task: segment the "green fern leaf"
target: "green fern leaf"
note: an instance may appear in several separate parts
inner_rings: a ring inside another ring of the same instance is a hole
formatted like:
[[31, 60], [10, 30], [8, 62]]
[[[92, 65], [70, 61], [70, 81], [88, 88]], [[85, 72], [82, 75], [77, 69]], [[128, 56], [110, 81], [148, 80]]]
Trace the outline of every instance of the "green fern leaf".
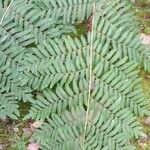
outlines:
[[[137, 24], [134, 21], [133, 14], [129, 12], [130, 7], [126, 1], [118, 0], [113, 1], [99, 0], [39, 0], [17, 0], [9, 2], [1, 2], [2, 10], [5, 15], [1, 16], [0, 31], [0, 58], [0, 93], [1, 97], [0, 102], [0, 118], [4, 118], [8, 116], [16, 120], [19, 115], [18, 106], [19, 100], [28, 101], [33, 105], [24, 119], [31, 119], [44, 122], [42, 126], [32, 136], [33, 140], [39, 142], [43, 150], [113, 150], [123, 150], [134, 149], [134, 146], [129, 141], [134, 137], [138, 137], [142, 132], [137, 120], [137, 116], [144, 116], [146, 112], [145, 107], [147, 105], [145, 99], [140, 83], [138, 66], [142, 61], [141, 54], [143, 47], [139, 41]], [[82, 35], [78, 38], [72, 38], [66, 34], [71, 32], [76, 31], [74, 25], [88, 19], [90, 27], [88, 33], [84, 36]]]

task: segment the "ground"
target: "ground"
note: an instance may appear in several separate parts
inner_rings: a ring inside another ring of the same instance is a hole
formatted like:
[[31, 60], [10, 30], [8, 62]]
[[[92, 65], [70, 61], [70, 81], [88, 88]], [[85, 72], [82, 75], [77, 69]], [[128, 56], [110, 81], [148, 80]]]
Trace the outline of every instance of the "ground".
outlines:
[[[149, 140], [145, 142], [139, 142], [139, 140], [136, 141], [135, 144], [137, 148], [137, 150], [150, 150], [150, 126], [149, 126], [144, 123], [145, 119], [146, 118], [139, 118], [139, 120], [143, 129], [144, 132], [147, 136], [148, 134]], [[141, 81], [143, 90], [147, 98], [148, 103], [147, 108], [150, 112], [150, 73], [146, 73], [148, 72], [141, 71], [141, 74], [140, 72], [142, 79]]]

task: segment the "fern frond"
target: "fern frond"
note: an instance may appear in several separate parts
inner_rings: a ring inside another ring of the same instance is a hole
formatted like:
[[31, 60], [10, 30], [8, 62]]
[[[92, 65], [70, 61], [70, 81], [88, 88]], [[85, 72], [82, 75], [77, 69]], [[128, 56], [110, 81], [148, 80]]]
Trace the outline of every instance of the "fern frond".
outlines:
[[[49, 122], [44, 124], [33, 136], [34, 139], [39, 141], [43, 149], [101, 149], [103, 150], [108, 149], [115, 150], [132, 149], [135, 147], [126, 143], [133, 137], [137, 137], [142, 132], [136, 119], [137, 114], [143, 116], [145, 113], [145, 106], [146, 104], [144, 95], [139, 85], [140, 79], [138, 79], [139, 72], [137, 68], [140, 57], [140, 53], [142, 46], [138, 43], [137, 30], [133, 30], [133, 26], [129, 27], [132, 19], [130, 15], [126, 15], [125, 13], [128, 8], [126, 8], [125, 3], [116, 0], [114, 5], [108, 7], [108, 11], [103, 15], [96, 10], [92, 27], [92, 31], [87, 34], [87, 39], [82, 36], [78, 40], [77, 38], [73, 39], [71, 37], [63, 36], [60, 40], [56, 38], [39, 44], [37, 48], [32, 49], [32, 53], [27, 53], [22, 65], [24, 69], [26, 83], [24, 84], [43, 92], [42, 96], [37, 96], [36, 100], [32, 102], [32, 107], [29, 113], [26, 117], [43, 121], [45, 118]], [[110, 17], [117, 11], [121, 12], [114, 18]], [[129, 18], [129, 24], [124, 19], [119, 19], [121, 15], [128, 20]], [[92, 72], [90, 75], [90, 67], [92, 67]], [[91, 38], [93, 33], [93, 39]], [[92, 51], [92, 56], [90, 55]]]
[[[92, 6], [94, 2], [93, 0], [85, 0], [83, 1], [79, 0], [73, 1], [75, 0], [54, 0], [46, 0], [48, 1], [40, 0], [31, 0], [32, 4], [33, 4], [34, 8], [40, 11], [41, 10], [49, 10], [49, 9], [58, 14], [60, 14], [60, 16], [62, 19], [63, 23], [69, 23], [82, 22], [84, 20], [88, 19], [92, 13]], [[98, 1], [100, 0], [95, 0]]]
[[[138, 63], [140, 58], [139, 53], [143, 50], [143, 46], [142, 48], [138, 35], [137, 37], [138, 30], [136, 30], [137, 25], [134, 24], [134, 22], [132, 26], [131, 24], [135, 21], [132, 14], [130, 13], [126, 13], [127, 11], [129, 12], [129, 7], [126, 7], [126, 2], [122, 1], [121, 0], [120, 4], [118, 0], [116, 0], [113, 5], [111, 2], [107, 5], [109, 6], [110, 4], [110, 9], [108, 6], [108, 9], [105, 14], [97, 15], [96, 16], [95, 22], [94, 26], [95, 38], [96, 39], [100, 37], [104, 40], [108, 40], [111, 42], [112, 48], [117, 49], [115, 50], [120, 51], [120, 57], [128, 56], [130, 60], [134, 60]], [[111, 17], [114, 15], [115, 15], [115, 17]], [[118, 13], [117, 14], [117, 15], [114, 14]], [[121, 16], [121, 20], [120, 18]]]
[[[146, 112], [142, 109], [146, 105], [144, 96], [138, 85], [139, 81], [133, 77], [131, 77], [133, 72], [133, 75], [138, 76], [138, 72], [136, 69], [137, 64], [130, 61], [126, 64], [127, 58], [121, 59], [118, 55], [114, 49], [110, 49], [109, 53], [105, 55], [103, 48], [104, 47], [100, 48], [93, 43], [94, 48], [93, 51], [92, 80], [91, 95], [90, 112], [92, 108], [92, 110], [99, 109], [95, 112], [104, 112], [105, 116], [104, 117], [105, 119], [108, 114], [108, 118], [113, 117], [109, 121], [104, 123], [108, 124], [113, 120], [119, 124], [122, 130], [123, 134], [128, 133], [132, 134], [132, 136], [139, 136], [140, 130], [136, 121], [136, 115], [142, 115]], [[56, 63], [59, 65], [53, 65], [53, 67], [54, 73], [59, 71], [63, 74], [62, 70], [57, 66], [61, 66], [59, 62], [61, 58], [65, 58], [65, 62], [70, 59], [71, 55], [73, 61], [69, 61], [69, 66], [75, 66], [69, 68], [73, 68], [76, 70], [69, 70], [70, 74], [67, 76], [63, 75], [55, 82], [53, 75], [50, 79], [46, 74], [47, 79], [42, 81], [49, 89], [43, 90], [43, 96], [37, 96], [37, 100], [33, 102], [31, 110], [26, 118], [31, 118], [39, 120], [47, 119], [52, 117], [53, 115], [58, 114], [60, 115], [67, 110], [73, 109], [79, 106], [85, 106], [87, 109], [88, 88], [88, 84], [89, 78], [87, 71], [81, 72], [78, 73], [78, 67], [80, 70], [84, 63], [89, 69], [89, 55], [87, 55], [88, 45], [84, 39], [84, 41], [86, 48], [80, 43], [81, 49], [78, 49], [77, 45], [75, 44], [75, 40], [68, 38], [68, 46], [64, 46], [65, 50], [61, 49], [63, 52], [58, 51], [60, 56], [64, 56], [63, 51], [68, 55], [68, 50], [71, 54], [67, 57], [58, 57], [57, 61], [53, 59], [52, 63]], [[43, 60], [50, 57], [56, 57], [58, 56], [53, 56], [46, 54], [45, 48], [36, 51], [35, 58], [33, 61], [38, 61], [41, 59]], [[47, 68], [42, 67], [42, 70], [24, 69], [28, 70], [29, 74], [34, 73], [38, 74], [38, 70], [42, 73], [46, 73]], [[115, 148], [121, 148], [126, 146], [124, 145], [120, 145], [112, 140], [112, 144], [113, 144]], [[51, 144], [51, 137], [47, 146], [48, 146], [54, 149], [63, 146], [58, 144], [58, 146], [53, 148], [53, 141]], [[51, 86], [48, 79], [56, 85]], [[125, 142], [127, 138], [124, 135], [122, 140]], [[50, 50], [53, 52], [52, 46], [49, 46]], [[79, 143], [79, 149], [82, 149], [81, 145], [83, 145]], [[88, 148], [92, 146], [84, 143]], [[67, 65], [61, 68], [67, 69]], [[74, 145], [76, 141], [75, 139], [72, 143]], [[99, 120], [101, 115], [96, 118]], [[97, 57], [98, 53], [101, 57]], [[34, 82], [39, 82], [39, 79]], [[45, 144], [42, 143], [44, 148]], [[65, 140], [64, 143], [66, 148]], [[91, 115], [89, 113], [88, 117]], [[97, 145], [98, 149], [100, 147]], [[109, 45], [109, 41], [107, 44]], [[56, 77], [56, 73], [54, 77]], [[87, 129], [89, 125], [88, 123]]]
[[[42, 150], [58, 150], [62, 149], [75, 150], [122, 150], [135, 149], [129, 142], [131, 138], [138, 137], [141, 133], [141, 129], [137, 120], [137, 116], [142, 116], [146, 113], [145, 108], [147, 104], [143, 93], [141, 89], [140, 84], [138, 65], [141, 60], [141, 53], [143, 48], [137, 35], [138, 31], [132, 14], [128, 12], [129, 8], [126, 2], [119, 0], [101, 0], [82, 0], [17, 0], [12, 3], [7, 14], [4, 18], [0, 27], [0, 52], [1, 56], [0, 63], [0, 93], [1, 97], [0, 102], [0, 117], [4, 117], [9, 116], [15, 119], [19, 116], [17, 100], [30, 101], [32, 106], [28, 114], [25, 119], [31, 118], [35, 120], [45, 121], [41, 128], [36, 131], [33, 135], [33, 139], [40, 143]], [[92, 17], [92, 22], [89, 21], [91, 26], [85, 37], [73, 38], [62, 34], [74, 31], [73, 24], [80, 22], [89, 18]], [[7, 9], [9, 4], [3, 4], [3, 10]], [[8, 112], [6, 111], [12, 103], [12, 107]], [[31, 88], [34, 94], [33, 98], [31, 94]], [[35, 93], [40, 91], [40, 94]]]
[[35, 44], [40, 42], [47, 38], [52, 38], [58, 36], [59, 36], [63, 33], [68, 33], [76, 30], [75, 29], [72, 25], [63, 25], [59, 20], [59, 15], [55, 13], [54, 13], [50, 10], [46, 12], [45, 10], [38, 12], [38, 10], [35, 10], [31, 4], [26, 1], [21, 0], [17, 0], [13, 2], [3, 20], [0, 27], [0, 33], [3, 37], [3, 35], [8, 35], [10, 41], [15, 42], [23, 46], [26, 46], [34, 43]]
[[[59, 40], [58, 39], [52, 40], [48, 43], [45, 41], [43, 45], [39, 45], [37, 49], [33, 49], [33, 54], [28, 56], [25, 60], [23, 64], [24, 72], [25, 75], [23, 79], [23, 85], [28, 85], [34, 89], [42, 90], [45, 88], [50, 87], [51, 90], [56, 83], [60, 82], [59, 86], [63, 86], [65, 83], [70, 84], [75, 77], [77, 81], [80, 80], [81, 76], [88, 78], [88, 56], [86, 52], [89, 49], [90, 41], [88, 42], [83, 36], [79, 41], [77, 38], [74, 40], [69, 37], [63, 37], [63, 39]], [[122, 95], [123, 99], [132, 99], [125, 95], [133, 90], [137, 83], [136, 82], [139, 72], [136, 68], [137, 64], [133, 62], [127, 62], [127, 58], [119, 59], [121, 54], [117, 53], [115, 49], [110, 50], [111, 49], [110, 42], [104, 43], [97, 40], [94, 44], [95, 49], [93, 51], [94, 62], [93, 71], [93, 81], [95, 81], [99, 84], [103, 84], [111, 90], [119, 95]], [[56, 44], [59, 43], [60, 47]], [[36, 63], [36, 69], [34, 68]], [[124, 86], [121, 88], [119, 87]]]
[[145, 71], [150, 71], [150, 46], [147, 46], [144, 51], [142, 51], [143, 56], [144, 55], [142, 59], [143, 59], [142, 62], [143, 60], [143, 64]]
[[20, 114], [18, 108], [19, 107], [17, 103], [17, 99], [14, 92], [10, 92], [6, 94], [1, 94], [0, 92], [0, 118], [1, 118], [5, 119], [6, 117], [7, 116], [11, 117], [13, 119], [17, 119]]
[[26, 51], [25, 49], [21, 47], [16, 45], [12, 46], [11, 43], [12, 42], [6, 42], [7, 38], [7, 36], [2, 37], [4, 38], [0, 38], [0, 44], [2, 45], [0, 48], [0, 96], [1, 94], [0, 101], [0, 110], [1, 118], [4, 117], [8, 116], [14, 119], [17, 119], [18, 114], [19, 116], [18, 104], [18, 100], [21, 100], [26, 101], [30, 99], [31, 99], [32, 95], [31, 94], [31, 89], [28, 87], [21, 87], [20, 82], [22, 78], [22, 70], [21, 72], [19, 63], [23, 60], [23, 56]]
[[[47, 124], [46, 122], [41, 128], [42, 129], [38, 131], [34, 134], [33, 138], [36, 139], [37, 135], [39, 138], [39, 142], [41, 143], [42, 149], [54, 149], [67, 148], [75, 150], [76, 149], [83, 149], [83, 142], [82, 144], [84, 129], [85, 115], [86, 111], [84, 108], [80, 107], [75, 107], [77, 108], [73, 108], [69, 111], [65, 111], [62, 115], [54, 115], [53, 114], [52, 119], [49, 119]], [[126, 141], [127, 142], [129, 138], [126, 133], [124, 133], [121, 126], [121, 121], [118, 125], [117, 123], [117, 119], [113, 119], [113, 117], [108, 115], [107, 114], [104, 109], [95, 111], [97, 110], [90, 109], [88, 120], [87, 132], [85, 144], [84, 148], [89, 149], [112, 149], [112, 148], [116, 150], [122, 149], [133, 148], [133, 146], [126, 145]], [[125, 123], [123, 128], [125, 129]], [[139, 130], [137, 129], [135, 128], [135, 130]]]
[[[56, 114], [60, 114], [64, 111], [69, 107], [70, 108], [75, 107], [79, 105], [84, 105], [84, 101], [87, 97], [88, 91], [88, 84], [87, 80], [83, 77], [79, 80], [79, 84], [76, 83], [77, 78], [75, 76], [75, 80], [74, 78], [71, 84], [68, 83], [61, 87], [61, 84], [58, 84], [55, 90], [56, 91], [48, 89], [44, 90], [43, 91], [43, 96], [37, 96], [37, 100], [33, 101], [32, 107], [28, 116], [25, 117], [27, 118], [31, 118], [39, 120], [43, 120], [50, 117], [51, 115]], [[70, 80], [69, 82], [71, 82]]]
[[[2, 38], [0, 38], [0, 44], [2, 44], [2, 46], [0, 48], [0, 54], [1, 52], [0, 58], [1, 56], [0, 63], [0, 68], [1, 80], [1, 85], [7, 85], [6, 91], [10, 91], [9, 90], [11, 87], [12, 82], [14, 81], [15, 84], [13, 85], [17, 86], [17, 81], [18, 83], [20, 79], [21, 80], [22, 75], [19, 69], [19, 64], [16, 63], [18, 62], [20, 63], [22, 61], [24, 53], [27, 51], [21, 47], [16, 45], [12, 46], [11, 43], [12, 42], [4, 42], [7, 40], [7, 36], [6, 36]], [[3, 87], [3, 91], [5, 91], [4, 89]]]
[[[34, 89], [42, 90], [43, 89], [49, 86], [50, 86], [51, 89], [57, 82], [61, 80], [61, 85], [62, 85], [68, 81], [66, 80], [72, 81], [73, 79], [72, 77], [76, 76], [78, 79], [79, 77], [78, 76], [84, 74], [89, 70], [86, 69], [88, 69], [86, 61], [83, 59], [88, 55], [83, 53], [87, 53], [81, 49], [89, 49], [89, 47], [86, 43], [86, 39], [82, 36], [80, 42], [76, 37], [75, 41], [69, 37], [65, 37], [64, 36], [62, 40], [57, 39], [53, 40], [49, 40], [49, 42], [45, 41], [43, 44], [36, 46], [39, 48], [36, 48], [32, 49], [33, 54], [27, 54], [27, 56], [22, 63], [23, 63], [22, 68], [24, 68], [24, 72], [25, 76], [24, 75], [23, 81], [25, 81], [22, 85], [28, 84], [30, 86]], [[35, 67], [35, 63], [36, 65], [36, 70]], [[34, 57], [35, 59], [32, 58]]]

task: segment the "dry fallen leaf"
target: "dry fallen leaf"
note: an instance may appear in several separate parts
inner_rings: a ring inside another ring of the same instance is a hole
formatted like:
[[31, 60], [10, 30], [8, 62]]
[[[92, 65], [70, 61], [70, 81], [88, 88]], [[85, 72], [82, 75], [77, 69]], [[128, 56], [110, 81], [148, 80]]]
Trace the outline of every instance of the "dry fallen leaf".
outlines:
[[138, 141], [138, 145], [143, 149], [146, 149], [144, 148], [148, 145], [145, 143], [141, 143], [143, 142]]
[[24, 131], [25, 135], [29, 136], [32, 135], [32, 131], [31, 128], [30, 128], [26, 127], [28, 128], [23, 128], [23, 133]]
[[143, 33], [142, 32], [140, 38], [142, 41], [142, 43], [148, 45], [146, 44], [150, 44], [150, 35], [147, 35]]
[[10, 143], [8, 144], [0, 144], [0, 150], [5, 150], [6, 147], [10, 145]]
[[149, 136], [147, 134], [143, 133], [139, 138], [139, 140], [141, 143], [145, 143], [149, 141]]
[[145, 79], [148, 80], [150, 80], [150, 75], [145, 75]]
[[39, 150], [40, 146], [38, 143], [30, 143], [27, 148], [27, 150]]
[[0, 144], [0, 148], [1, 150], [4, 146], [4, 144]]

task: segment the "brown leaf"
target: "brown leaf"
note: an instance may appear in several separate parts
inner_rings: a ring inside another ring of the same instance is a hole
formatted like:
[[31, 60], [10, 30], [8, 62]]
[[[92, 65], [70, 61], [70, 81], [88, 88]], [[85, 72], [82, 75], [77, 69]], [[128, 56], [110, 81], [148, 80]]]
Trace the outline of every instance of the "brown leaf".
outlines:
[[87, 30], [91, 32], [92, 30], [92, 17], [94, 16], [90, 16], [87, 21], [87, 26], [86, 24]]
[[5, 145], [4, 144], [0, 144], [0, 149], [3, 149]]
[[147, 134], [143, 133], [139, 138], [139, 142], [144, 143], [148, 142], [149, 140], [149, 136]]
[[150, 75], [145, 75], [145, 79], [150, 80]]
[[31, 128], [23, 128], [23, 132], [28, 136], [32, 135], [32, 131]]
[[0, 150], [5, 150], [6, 147], [10, 145], [10, 143], [6, 144], [0, 144]]
[[145, 143], [141, 143], [143, 142], [138, 141], [138, 145], [143, 149], [148, 145]]

